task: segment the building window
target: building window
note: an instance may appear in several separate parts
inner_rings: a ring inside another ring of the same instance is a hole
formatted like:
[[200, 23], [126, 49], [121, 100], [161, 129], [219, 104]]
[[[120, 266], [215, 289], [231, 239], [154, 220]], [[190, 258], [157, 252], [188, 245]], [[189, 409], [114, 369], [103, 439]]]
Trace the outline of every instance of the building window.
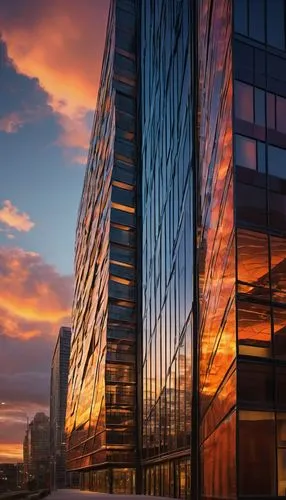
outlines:
[[273, 94], [267, 93], [267, 128], [275, 130], [275, 95]]
[[258, 125], [265, 127], [265, 91], [262, 90], [258, 88], [255, 88], [255, 123]]
[[264, 142], [258, 141], [257, 142], [257, 157], [258, 171], [262, 173], [265, 173], [266, 171], [266, 146]]
[[284, 149], [269, 145], [268, 148], [268, 173], [271, 175], [284, 179], [286, 179], [286, 150]]
[[239, 411], [239, 489], [241, 496], [249, 495], [260, 496], [275, 495], [276, 485], [276, 481], [275, 436], [275, 425], [274, 412]]
[[248, 32], [248, 0], [235, 0], [234, 7], [234, 27], [236, 32], [247, 36]]
[[267, 121], [267, 129], [276, 130], [281, 133], [286, 134], [286, 99], [283, 97], [268, 92], [268, 93], [261, 89], [247, 84], [243, 82], [236, 80], [234, 89], [235, 103], [235, 117], [240, 120], [243, 120], [250, 123], [254, 123], [259, 126], [265, 127]]
[[276, 96], [276, 127], [279, 132], [286, 134], [286, 99], [279, 96]]
[[284, 0], [266, 0], [267, 8], [267, 42], [269, 45], [279, 49], [284, 50], [285, 46], [285, 29], [284, 25], [285, 19], [284, 4]]
[[271, 357], [271, 332], [270, 309], [268, 306], [256, 303], [252, 303], [248, 301], [238, 301], [238, 331], [239, 353], [243, 355], [263, 357]]
[[[235, 32], [253, 39], [259, 42], [264, 43], [266, 39], [268, 45], [283, 50], [285, 49], [285, 5], [284, 0], [234, 0], [234, 26]], [[267, 20], [267, 24], [266, 28], [267, 36], [265, 36], [265, 16]]]
[[239, 166], [248, 168], [256, 170], [256, 141], [244, 136], [236, 135], [236, 164]]
[[235, 83], [235, 112], [236, 118], [249, 122], [253, 123], [254, 116], [253, 107], [253, 87], [237, 80]]
[[278, 496], [286, 496], [286, 413], [278, 413], [276, 423], [277, 421], [277, 455], [278, 489]]
[[249, 0], [249, 36], [254, 39], [263, 43], [264, 43], [265, 39], [265, 17], [264, 0]]

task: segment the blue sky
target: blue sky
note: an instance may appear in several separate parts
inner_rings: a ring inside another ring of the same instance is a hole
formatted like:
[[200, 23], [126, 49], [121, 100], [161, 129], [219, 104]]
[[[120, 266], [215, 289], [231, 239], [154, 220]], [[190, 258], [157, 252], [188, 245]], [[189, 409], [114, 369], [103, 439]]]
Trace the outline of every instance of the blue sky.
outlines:
[[70, 324], [73, 289], [73, 271], [74, 243], [77, 213], [82, 189], [91, 125], [96, 102], [101, 67], [109, 0], [0, 0], [0, 309], [0, 400], [6, 404], [0, 406], [0, 462], [20, 460], [27, 414], [30, 418], [38, 411], [48, 411], [50, 368], [51, 358], [60, 325]]
[[22, 212], [27, 212], [35, 225], [31, 231], [27, 232], [11, 231], [15, 238], [10, 240], [5, 232], [0, 232], [0, 245], [11, 246], [11, 241], [16, 245], [31, 251], [40, 253], [45, 261], [57, 267], [62, 274], [71, 274], [73, 270], [73, 249], [77, 209], [81, 193], [84, 173], [84, 165], [76, 164], [69, 153], [57, 143], [60, 132], [57, 118], [48, 104], [48, 95], [39, 85], [36, 80], [18, 74], [6, 57], [1, 71], [0, 90], [0, 103], [1, 115], [6, 116], [16, 113], [27, 113], [27, 121], [13, 132], [0, 131], [1, 171], [0, 198], [1, 202], [8, 199]]

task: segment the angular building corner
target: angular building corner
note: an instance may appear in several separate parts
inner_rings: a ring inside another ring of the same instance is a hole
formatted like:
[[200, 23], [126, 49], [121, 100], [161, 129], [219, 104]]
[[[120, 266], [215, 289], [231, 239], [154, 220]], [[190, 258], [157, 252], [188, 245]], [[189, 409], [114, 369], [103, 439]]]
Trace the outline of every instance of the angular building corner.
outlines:
[[99, 491], [121, 493], [140, 493], [169, 497], [198, 499], [275, 498], [286, 493], [286, 264], [286, 59], [286, 0], [112, 0], [98, 103], [77, 229], [76, 279], [67, 420], [69, 470], [81, 471], [81, 487]]
[[136, 62], [136, 22], [135, 1], [113, 0], [110, 7], [100, 86], [81, 203], [77, 227], [75, 271], [76, 277], [73, 310], [73, 333], [71, 351], [66, 423], [67, 439], [67, 466], [69, 471], [81, 471], [81, 487], [103, 492], [134, 493], [136, 486], [137, 439], [136, 430], [136, 344], [137, 340], [136, 267], [137, 263], [136, 210], [137, 155], [136, 132], [137, 109], [136, 102], [137, 67]]

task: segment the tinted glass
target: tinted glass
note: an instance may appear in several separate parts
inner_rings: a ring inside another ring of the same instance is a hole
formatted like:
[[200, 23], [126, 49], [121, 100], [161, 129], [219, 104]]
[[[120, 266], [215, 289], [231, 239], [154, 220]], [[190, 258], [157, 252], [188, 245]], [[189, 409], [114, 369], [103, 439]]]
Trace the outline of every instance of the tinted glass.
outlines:
[[255, 170], [256, 168], [256, 141], [252, 139], [240, 135], [236, 135], [236, 165], [241, 166]]
[[286, 448], [282, 448], [277, 450], [277, 463], [278, 483], [278, 495], [281, 496], [285, 497], [286, 495]]
[[235, 93], [235, 114], [237, 118], [250, 122], [253, 122], [254, 115], [253, 110], [253, 87], [242, 82], [236, 80], [234, 89]]
[[270, 412], [256, 412], [240, 411], [239, 416], [239, 485], [241, 496], [248, 495], [260, 496], [268, 495], [270, 496], [275, 494], [276, 479], [275, 456], [275, 425], [274, 414]]
[[286, 447], [286, 414], [284, 413], [278, 413], [276, 419], [277, 417], [277, 443], [278, 447]]
[[239, 350], [240, 354], [267, 357], [271, 355], [271, 333], [270, 312], [270, 308], [266, 305], [248, 302], [246, 301], [238, 301], [238, 332]]
[[282, 133], [286, 134], [286, 99], [278, 96], [276, 96], [276, 126], [278, 131]]
[[250, 362], [246, 363], [240, 362], [238, 368], [238, 397], [243, 406], [257, 407], [272, 407], [274, 399], [274, 383], [273, 370], [272, 366], [268, 365]]
[[267, 43], [272, 46], [284, 50], [285, 46], [285, 42], [284, 21], [285, 23], [284, 14], [284, 0], [266, 0], [267, 6]]
[[244, 35], [247, 35], [247, 21], [248, 17], [247, 12], [247, 0], [235, 0], [234, 5], [234, 27], [235, 31]]
[[286, 368], [283, 366], [278, 366], [276, 369], [276, 405], [278, 409], [285, 409], [286, 407]]
[[286, 179], [286, 150], [281, 148], [276, 147], [269, 145], [268, 148], [268, 174], [276, 176], [280, 178]]
[[270, 238], [271, 256], [271, 264], [272, 286], [273, 300], [280, 302], [285, 302], [286, 284], [285, 280], [286, 270], [286, 242], [285, 238], [273, 236], [271, 234]]
[[255, 88], [255, 122], [256, 124], [261, 126], [265, 126], [265, 93], [262, 89]]
[[273, 94], [267, 93], [267, 127], [271, 129], [275, 129], [275, 97]]
[[[238, 272], [238, 280], [261, 287], [269, 287], [269, 269], [268, 246], [268, 238], [266, 234], [242, 229], [238, 229], [237, 236], [237, 250]], [[249, 290], [248, 294], [251, 296], [253, 293], [253, 285]]]
[[258, 171], [262, 173], [265, 173], [266, 171], [266, 146], [264, 142], [258, 141], [257, 142], [257, 161]]
[[286, 309], [280, 308], [273, 308], [273, 320], [274, 342], [274, 348], [275, 356], [280, 359], [286, 359]]
[[264, 5], [264, 1], [258, 0], [250, 0], [249, 5], [249, 36], [259, 41], [264, 42], [265, 38], [265, 20]]

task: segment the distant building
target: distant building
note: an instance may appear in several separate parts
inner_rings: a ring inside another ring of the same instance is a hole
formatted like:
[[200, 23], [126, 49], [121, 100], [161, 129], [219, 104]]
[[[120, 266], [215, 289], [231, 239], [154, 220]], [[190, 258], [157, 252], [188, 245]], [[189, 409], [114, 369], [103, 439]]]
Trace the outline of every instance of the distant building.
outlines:
[[0, 492], [12, 491], [16, 491], [22, 488], [24, 481], [24, 470], [23, 463], [2, 463], [0, 466]]
[[23, 480], [26, 485], [29, 479], [29, 461], [28, 442], [28, 428], [27, 428], [23, 443], [23, 461], [24, 459], [23, 467]]
[[24, 461], [25, 479], [27, 484], [33, 485], [33, 488], [37, 489], [49, 487], [50, 479], [50, 421], [48, 416], [41, 412], [36, 414], [34, 418], [28, 426], [24, 440], [23, 448], [24, 454]]
[[65, 444], [65, 422], [68, 376], [70, 348], [71, 329], [67, 327], [61, 327], [59, 333], [52, 360], [51, 375], [50, 398], [50, 444], [51, 466], [51, 486], [53, 489], [66, 487], [65, 454], [66, 447]]

